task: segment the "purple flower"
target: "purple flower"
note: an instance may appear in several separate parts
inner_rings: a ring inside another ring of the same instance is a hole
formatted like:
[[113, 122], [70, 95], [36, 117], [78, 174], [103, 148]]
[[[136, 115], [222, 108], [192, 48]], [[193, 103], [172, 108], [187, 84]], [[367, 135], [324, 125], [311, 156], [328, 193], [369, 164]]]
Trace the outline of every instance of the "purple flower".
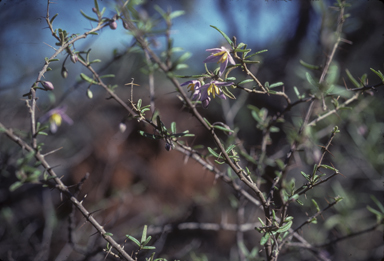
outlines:
[[210, 94], [211, 95], [212, 94], [213, 99], [217, 96], [222, 99], [226, 99], [226, 97], [222, 91], [219, 87], [224, 86], [228, 86], [233, 84], [233, 82], [227, 83], [228, 82], [211, 81], [211, 82], [204, 85], [198, 89], [199, 93], [198, 92], [199, 100], [202, 102], [203, 108], [207, 108], [211, 100]]
[[203, 62], [205, 63], [214, 62], [221, 63], [220, 66], [220, 73], [219, 75], [221, 76], [225, 70], [228, 64], [228, 61], [232, 64], [234, 65], [235, 63], [234, 59], [232, 57], [229, 52], [226, 48], [222, 46], [223, 47], [219, 48], [206, 49], [206, 51], [211, 52], [211, 55], [206, 58]]
[[67, 108], [66, 106], [61, 106], [53, 109], [49, 111], [39, 119], [41, 122], [45, 122], [49, 120], [50, 125], [50, 129], [52, 133], [56, 133], [58, 128], [62, 123], [63, 119], [67, 124], [71, 125], [73, 124], [73, 120], [65, 113]]
[[54, 88], [53, 84], [51, 82], [47, 81], [40, 81], [40, 82], [45, 89], [45, 90], [49, 91], [47, 90], [53, 90]]
[[201, 82], [197, 80], [190, 80], [192, 81], [188, 81], [180, 85], [183, 86], [187, 85], [188, 90], [192, 92], [191, 97], [192, 95], [192, 100], [199, 99], [199, 95], [200, 93], [199, 89], [201, 88]]

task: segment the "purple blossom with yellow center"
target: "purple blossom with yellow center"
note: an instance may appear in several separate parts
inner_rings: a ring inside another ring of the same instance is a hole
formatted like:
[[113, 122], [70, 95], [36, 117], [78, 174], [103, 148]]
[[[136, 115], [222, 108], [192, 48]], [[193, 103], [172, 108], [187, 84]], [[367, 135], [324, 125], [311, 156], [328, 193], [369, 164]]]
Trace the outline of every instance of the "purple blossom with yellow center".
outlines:
[[73, 120], [65, 113], [67, 108], [66, 106], [60, 106], [49, 111], [39, 119], [41, 120], [39, 121], [44, 122], [49, 121], [50, 125], [50, 130], [52, 133], [56, 133], [59, 126], [61, 126], [62, 122], [63, 121], [70, 125], [74, 124], [73, 123]]
[[233, 66], [235, 63], [235, 62], [228, 50], [225, 47], [221, 46], [223, 47], [219, 48], [206, 49], [206, 51], [211, 52], [211, 55], [206, 58], [203, 62], [205, 63], [216, 62], [219, 64], [220, 62], [220, 73], [219, 75], [221, 76], [225, 70], [228, 64], [228, 62], [232, 64]]
[[220, 87], [224, 86], [228, 86], [234, 84], [233, 82], [225, 82], [215, 81], [215, 80], [202, 86], [198, 89], [199, 93], [199, 100], [202, 102], [203, 108], [207, 108], [211, 100], [211, 94], [214, 99], [217, 96], [222, 99], [226, 99], [226, 97], [222, 91]]
[[191, 96], [192, 100], [199, 99], [199, 95], [200, 93], [199, 89], [201, 88], [201, 82], [197, 80], [190, 80], [192, 81], [188, 81], [180, 85], [182, 86], [186, 86], [187, 84], [187, 89], [192, 93]]

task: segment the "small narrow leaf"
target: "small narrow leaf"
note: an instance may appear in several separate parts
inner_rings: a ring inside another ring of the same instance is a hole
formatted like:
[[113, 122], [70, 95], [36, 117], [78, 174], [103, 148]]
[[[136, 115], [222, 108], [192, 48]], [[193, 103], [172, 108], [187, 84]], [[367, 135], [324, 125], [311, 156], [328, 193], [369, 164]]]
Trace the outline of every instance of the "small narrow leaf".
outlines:
[[260, 245], [262, 245], [263, 246], [266, 242], [267, 244], [268, 239], [270, 238], [270, 234], [269, 233], [265, 233], [263, 237], [262, 237], [260, 241]]
[[371, 195], [371, 198], [375, 203], [383, 214], [384, 214], [384, 206], [379, 202], [375, 196]]
[[309, 69], [317, 70], [321, 67], [315, 65], [309, 64], [305, 62], [302, 60], [300, 60], [300, 64]]
[[349, 79], [354, 85], [357, 89], [358, 87], [359, 89], [360, 85], [352, 75], [349, 71], [350, 70], [346, 69], [346, 72]]
[[271, 84], [269, 87], [269, 88], [273, 88], [278, 87], [284, 85], [284, 83], [282, 82], [276, 82], [278, 83]]
[[214, 156], [218, 158], [220, 157], [218, 153], [215, 152], [212, 148], [208, 147], [207, 146], [208, 151]]
[[152, 250], [156, 249], [156, 247], [152, 246], [145, 246], [141, 248], [143, 249]]
[[172, 133], [176, 133], [176, 122], [172, 122], [171, 125], [171, 131]]
[[312, 86], [317, 87], [320, 85], [316, 82], [315, 81], [311, 75], [311, 73], [310, 75], [307, 71], [306, 74], [307, 81], [312, 85]]
[[94, 0], [94, 4], [97, 11], [98, 12], [99, 12], [99, 8], [97, 0]]
[[289, 230], [293, 223], [294, 222], [290, 221], [288, 222], [281, 227], [277, 230], [278, 233], [282, 233], [285, 232]]
[[106, 74], [108, 75], [103, 75], [99, 77], [101, 78], [112, 78], [116, 76], [113, 74]]
[[231, 145], [226, 149], [226, 153], [230, 153], [228, 152], [230, 151], [237, 146], [233, 144]]
[[222, 35], [227, 41], [232, 47], [233, 45], [232, 39], [231, 41], [230, 39], [226, 34], [216, 27], [212, 25], [209, 26], [215, 29], [222, 34]]
[[92, 84], [98, 84], [98, 83], [83, 73], [81, 73], [80, 76], [82, 79]]
[[382, 72], [380, 70], [376, 71], [372, 68], [369, 69], [374, 72], [377, 76], [379, 76], [383, 83], [384, 83], [384, 76]]
[[87, 19], [91, 21], [98, 22], [98, 20], [87, 15], [81, 10], [80, 9], [81, 14]]
[[142, 99], [139, 99], [136, 106], [138, 106], [136, 107], [140, 110], [142, 103]]
[[211, 129], [212, 127], [212, 126], [206, 118], [205, 117], [203, 118], [204, 120]]
[[132, 241], [140, 247], [141, 244], [140, 243], [137, 239], [129, 235], [126, 235], [126, 237]]
[[254, 56], [268, 51], [269, 50], [266, 49], [259, 51], [252, 54], [248, 56], [247, 55], [247, 59], [248, 59]]
[[238, 83], [237, 85], [243, 84], [255, 81], [252, 79], [247, 79], [245, 80], [244, 80]]
[[225, 96], [231, 99], [236, 99], [236, 95], [235, 97], [234, 94], [231, 93], [226, 86], [223, 86], [221, 89]]
[[181, 16], [185, 14], [185, 11], [179, 10], [177, 11], [175, 11], [170, 14], [169, 17], [171, 20], [177, 17]]
[[230, 133], [233, 133], [233, 130], [225, 128], [225, 127], [217, 125], [212, 126], [216, 129], [222, 130], [222, 131]]
[[320, 212], [320, 209], [317, 203], [313, 198], [312, 201], [316, 208], [317, 212]]
[[51, 25], [54, 20], [58, 15], [58, 13], [57, 13], [51, 18], [50, 23]]
[[146, 241], [147, 235], [147, 225], [144, 225], [143, 231], [141, 239], [141, 243], [144, 243]]

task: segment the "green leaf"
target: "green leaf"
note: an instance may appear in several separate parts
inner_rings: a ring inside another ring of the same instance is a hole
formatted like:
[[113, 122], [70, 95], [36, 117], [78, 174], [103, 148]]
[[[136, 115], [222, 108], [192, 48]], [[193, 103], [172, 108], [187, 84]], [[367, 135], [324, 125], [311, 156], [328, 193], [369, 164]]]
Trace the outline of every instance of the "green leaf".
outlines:
[[244, 60], [244, 63], [253, 64], [260, 63], [260, 61], [254, 61], [248, 60]]
[[148, 133], [146, 133], [143, 131], [139, 131], [139, 134], [147, 138], [158, 139], [162, 139], [162, 136], [157, 135]]
[[212, 25], [209, 26], [215, 29], [222, 34], [222, 35], [231, 46], [233, 46], [233, 43], [231, 39], [230, 41], [230, 39], [226, 34], [216, 27]]
[[99, 83], [95, 81], [83, 73], [81, 73], [80, 76], [82, 79], [92, 84], [97, 84]]
[[106, 74], [108, 75], [103, 75], [99, 77], [101, 78], [112, 78], [116, 76], [113, 74]]
[[175, 70], [177, 70], [186, 69], [190, 67], [186, 64], [178, 64], [175, 66]]
[[346, 69], [346, 72], [349, 79], [354, 85], [357, 89], [358, 87], [359, 89], [360, 85], [352, 75], [349, 71], [350, 70]]
[[270, 132], [273, 133], [279, 132], [281, 130], [277, 127], [273, 126], [270, 127]]
[[112, 237], [114, 235], [112, 233], [108, 232], [104, 233], [104, 236], [108, 236]]
[[96, 32], [91, 32], [88, 34], [94, 35], [98, 35], [98, 33]]
[[226, 153], [230, 153], [228, 152], [230, 151], [237, 146], [233, 144], [231, 145], [226, 149]]
[[143, 249], [152, 250], [156, 249], [156, 247], [152, 246], [145, 246], [141, 248]]
[[151, 239], [153, 237], [149, 236], [150, 237], [146, 238], [147, 239], [143, 242], [142, 243], [143, 246], [147, 245]]
[[313, 198], [312, 201], [316, 208], [317, 212], [320, 212], [320, 209], [317, 203]]
[[255, 81], [252, 79], [247, 79], [245, 80], [244, 80], [238, 83], [237, 85], [243, 84]]
[[55, 58], [57, 59], [51, 59], [47, 62], [59, 61], [59, 59]]
[[171, 20], [177, 17], [181, 16], [185, 14], [185, 11], [181, 10], [179, 10], [172, 12], [169, 16], [169, 17]]
[[375, 203], [383, 214], [384, 214], [384, 206], [379, 202], [375, 196], [371, 195], [371, 198]]
[[267, 244], [268, 239], [270, 238], [270, 234], [269, 233], [265, 233], [263, 237], [262, 237], [260, 241], [260, 245], [262, 245], [263, 246], [266, 242]]
[[328, 165], [323, 164], [319, 166], [326, 169], [334, 170], [332, 171], [338, 172], [338, 170], [333, 167], [332, 167]]
[[140, 247], [141, 245], [139, 241], [135, 238], [133, 236], [127, 235], [125, 236], [132, 241]]
[[142, 99], [139, 99], [136, 106], [138, 106], [136, 107], [140, 110], [142, 103]]
[[162, 16], [164, 20], [168, 20], [167, 14], [160, 6], [156, 5], [154, 5], [154, 9]]
[[380, 70], [376, 71], [372, 68], [369, 69], [374, 72], [377, 76], [379, 76], [383, 83], [384, 83], [384, 77], [383, 72], [382, 74]]
[[182, 55], [181, 56], [177, 61], [177, 62], [181, 62], [180, 63], [190, 58], [192, 55], [190, 52], [186, 52]]
[[285, 85], [284, 84], [283, 82], [276, 82], [278, 83], [271, 84], [269, 87], [270, 89], [273, 88], [281, 86]]
[[91, 21], [98, 22], [98, 20], [87, 15], [81, 10], [80, 9], [81, 14], [87, 19]]
[[319, 87], [319, 84], [316, 82], [315, 81], [312, 77], [311, 74], [310, 75], [307, 71], [306, 74], [307, 81], [311, 84], [311, 85], [315, 87]]
[[233, 133], [233, 130], [225, 128], [225, 127], [218, 125], [216, 125], [212, 126], [216, 129], [222, 130], [222, 131], [230, 133]]
[[300, 60], [300, 64], [309, 69], [317, 70], [321, 67], [315, 65], [309, 64], [305, 62], [302, 60]]
[[247, 55], [247, 59], [248, 59], [258, 54], [263, 53], [269, 51], [266, 49], [259, 51], [252, 54], [248, 56]]
[[98, 12], [99, 12], [99, 8], [97, 0], [94, 0], [94, 4], [97, 11]]
[[258, 122], [261, 123], [262, 121], [262, 119], [261, 119], [256, 111], [252, 111], [251, 114], [254, 119]]
[[19, 181], [16, 181], [16, 182], [12, 184], [9, 188], [9, 189], [11, 192], [15, 191], [15, 190], [23, 185], [23, 182]]
[[208, 151], [214, 156], [217, 158], [221, 157], [219, 155], [219, 154], [216, 153], [212, 148], [208, 147], [207, 146]]
[[292, 87], [294, 88], [295, 94], [296, 94], [298, 99], [302, 99], [301, 98], [300, 94], [296, 86]]
[[276, 232], [281, 233], [285, 232], [289, 230], [293, 223], [293, 221], [288, 221], [288, 222], [279, 228]]
[[171, 129], [172, 133], [176, 133], [176, 122], [172, 122], [171, 125]]
[[212, 126], [208, 120], [204, 117], [203, 120], [204, 118], [204, 120], [211, 129], [212, 127]]
[[250, 49], [235, 49], [234, 52], [243, 52], [241, 53], [245, 52], [249, 52], [252, 50]]
[[92, 61], [89, 63], [89, 65], [93, 63], [98, 63], [102, 61], [100, 59], [96, 59]]
[[376, 210], [369, 206], [367, 206], [367, 209], [374, 214], [381, 217], [382, 215], [382, 213]]
[[225, 96], [226, 96], [231, 99], [236, 99], [236, 95], [235, 97], [234, 94], [231, 93], [226, 86], [222, 86], [221, 89]]
[[143, 231], [141, 239], [141, 243], [144, 243], [146, 241], [147, 235], [147, 225], [144, 225]]
[[309, 180], [309, 175], [305, 174], [302, 170], [301, 173], [300, 171], [301, 175], [303, 175], [306, 180]]
[[57, 13], [51, 18], [50, 23], [51, 25], [54, 20], [58, 15], [58, 13]]

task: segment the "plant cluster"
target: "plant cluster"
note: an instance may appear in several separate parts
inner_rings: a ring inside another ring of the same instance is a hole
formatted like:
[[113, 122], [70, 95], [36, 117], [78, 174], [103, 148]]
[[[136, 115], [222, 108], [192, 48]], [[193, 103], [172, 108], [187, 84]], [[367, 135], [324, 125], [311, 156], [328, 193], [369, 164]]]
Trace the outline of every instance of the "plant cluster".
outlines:
[[[346, 69], [349, 82], [340, 87], [340, 67], [333, 60], [341, 44], [349, 44], [343, 37], [343, 27], [349, 16], [344, 12], [350, 5], [343, 1], [338, 1], [332, 9], [332, 14], [337, 16], [333, 42], [322, 66], [299, 61], [306, 70], [305, 75], [309, 90], [286, 85], [282, 82], [261, 82], [252, 68], [267, 50], [254, 51], [235, 37], [230, 38], [219, 27], [211, 26], [227, 43], [207, 50], [207, 58], [200, 62], [205, 71], [191, 75], [180, 75], [179, 71], [188, 67], [189, 52], [176, 56], [180, 48], [174, 47], [170, 32], [173, 20], [184, 13], [183, 11], [165, 11], [159, 7], [155, 7], [167, 28], [155, 31], [155, 26], [160, 20], [141, 16], [137, 9], [137, 1], [127, 1], [116, 8], [116, 13], [110, 18], [104, 16], [106, 8], [100, 8], [97, 0], [91, 14], [81, 11], [82, 15], [92, 23], [94, 28], [82, 34], [71, 34], [59, 28], [55, 29], [54, 22], [58, 15], [50, 16], [48, 2], [45, 20], [52, 35], [57, 41], [52, 55], [45, 62], [29, 91], [23, 95], [29, 114], [30, 129], [27, 135], [22, 135], [0, 122], [0, 131], [22, 148], [23, 155], [17, 162], [16, 181], [9, 188], [12, 192], [27, 184], [35, 184], [57, 190], [96, 230], [96, 234], [105, 240], [105, 246], [102, 250], [106, 257], [125, 260], [138, 260], [144, 251], [147, 260], [167, 260], [156, 256], [156, 248], [151, 245], [151, 226], [145, 225], [140, 240], [126, 232], [125, 239], [120, 239], [100, 224], [93, 212], [85, 207], [86, 197], [79, 199], [78, 195], [87, 178], [72, 186], [66, 185], [49, 162], [49, 156], [61, 148], [46, 152], [44, 142], [44, 136], [54, 135], [63, 124], [76, 125], [76, 121], [66, 114], [67, 106], [62, 105], [45, 112], [42, 117], [37, 118], [38, 93], [43, 92], [55, 92], [55, 82], [44, 80], [50, 76], [51, 64], [60, 63], [59, 55], [66, 54], [61, 66], [61, 76], [66, 79], [69, 73], [66, 66], [67, 59], [87, 70], [78, 75], [87, 84], [86, 97], [94, 99], [94, 88], [100, 88], [108, 95], [107, 99], [117, 102], [126, 115], [118, 127], [123, 133], [131, 121], [138, 121], [144, 127], [138, 133], [145, 138], [162, 141], [166, 151], [175, 150], [192, 160], [211, 173], [217, 181], [228, 184], [232, 189], [231, 198], [238, 217], [238, 224], [180, 223], [177, 229], [215, 230], [236, 231], [238, 260], [278, 260], [281, 254], [299, 249], [307, 249], [317, 260], [330, 260], [330, 254], [324, 249], [331, 244], [378, 229], [382, 229], [384, 218], [384, 206], [373, 196], [375, 207], [367, 206], [368, 210], [376, 216], [377, 221], [368, 228], [360, 231], [353, 231], [320, 245], [315, 245], [301, 235], [301, 231], [318, 223], [318, 218], [344, 199], [335, 193], [329, 200], [324, 208], [316, 199], [314, 191], [320, 190], [323, 185], [346, 175], [337, 165], [327, 160], [332, 153], [332, 142], [338, 139], [341, 129], [335, 125], [328, 129], [326, 142], [316, 144], [320, 150], [317, 155], [311, 155], [314, 163], [299, 171], [301, 178], [295, 178], [288, 173], [296, 155], [314, 145], [307, 140], [313, 138], [317, 124], [344, 110], [353, 110], [350, 106], [384, 85], [384, 74], [378, 69], [370, 69], [377, 77], [371, 79], [377, 84], [369, 85], [367, 73], [358, 78]], [[173, 85], [179, 104], [208, 134], [210, 144], [189, 145], [195, 135], [188, 130], [177, 130], [175, 120], [168, 127], [161, 110], [156, 107], [155, 98], [156, 89], [152, 79], [149, 90], [150, 102], [146, 105], [143, 98], [134, 99], [134, 94], [140, 86], [133, 80], [125, 85], [130, 88], [130, 99], [126, 102], [117, 90], [121, 89], [118, 84], [106, 84], [105, 79], [113, 81], [114, 74], [100, 74], [93, 64], [101, 63], [100, 59], [91, 60], [91, 50], [78, 50], [75, 46], [76, 42], [91, 35], [97, 36], [101, 30], [115, 30], [120, 24], [133, 36], [134, 42], [127, 52], [139, 50], [147, 63], [145, 73], [150, 80], [159, 74], [165, 76], [168, 83]], [[250, 115], [254, 121], [261, 142], [251, 150], [243, 144], [239, 135], [242, 130], [235, 126], [234, 119], [240, 110]], [[254, 96], [284, 100], [284, 109], [276, 112], [250, 104], [246, 105], [240, 97], [243, 93]], [[231, 105], [226, 116], [219, 115], [213, 120], [205, 115], [215, 104], [224, 100]], [[291, 210], [304, 205], [309, 199], [315, 210], [300, 219], [294, 217]], [[244, 204], [251, 204], [257, 211], [257, 221], [253, 223], [244, 223]], [[160, 54], [152, 49], [151, 39], [165, 34], [167, 48]], [[305, 106], [305, 113], [296, 124], [287, 122], [287, 115], [301, 106]], [[274, 140], [277, 134], [283, 134], [288, 138], [289, 146], [279, 147]], [[243, 235], [249, 230], [259, 240], [258, 244], [250, 246]], [[280, 156], [270, 152], [270, 147], [274, 149]], [[194, 256], [194, 260], [204, 260], [203, 257]], [[134, 251], [125, 251], [129, 247]]]

